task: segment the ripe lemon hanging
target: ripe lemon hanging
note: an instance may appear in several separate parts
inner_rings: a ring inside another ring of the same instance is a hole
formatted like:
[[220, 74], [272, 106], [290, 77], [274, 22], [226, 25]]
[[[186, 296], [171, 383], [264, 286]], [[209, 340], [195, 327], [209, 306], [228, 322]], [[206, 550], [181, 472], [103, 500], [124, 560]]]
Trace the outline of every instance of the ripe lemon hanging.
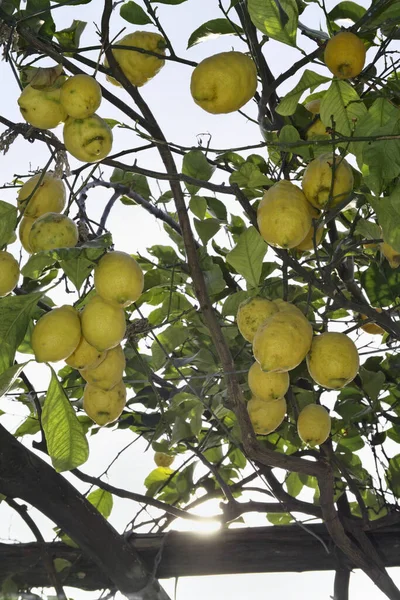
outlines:
[[79, 119], [83, 119], [94, 114], [101, 104], [102, 96], [101, 88], [97, 81], [91, 76], [84, 74], [78, 74], [68, 79], [62, 86], [60, 94], [60, 101], [69, 116]]
[[329, 40], [325, 48], [324, 57], [325, 64], [332, 73], [340, 79], [346, 79], [353, 78], [360, 74], [365, 64], [366, 52], [365, 46], [361, 39], [351, 32], [346, 31], [342, 31]]
[[317, 384], [328, 389], [338, 389], [342, 388], [353, 380], [358, 373], [359, 365], [359, 357], [357, 348], [353, 341], [346, 334], [337, 332], [326, 332], [314, 337], [309, 354], [307, 356], [307, 364], [308, 370], [311, 376]]
[[248, 403], [247, 406], [249, 416], [256, 434], [265, 435], [273, 432], [281, 425], [286, 413], [287, 406], [285, 398], [281, 398], [271, 402], [265, 402], [254, 396]]
[[56, 308], [45, 314], [39, 319], [33, 329], [31, 339], [31, 343], [35, 356], [36, 362], [57, 362], [65, 359], [73, 353], [80, 342], [81, 334], [81, 325], [78, 313], [72, 306], [65, 305], [61, 307]]
[[105, 301], [99, 296], [93, 296], [85, 306], [81, 314], [82, 332], [88, 343], [101, 351], [108, 350], [120, 344], [125, 334], [126, 328], [125, 314], [123, 310]]
[[248, 373], [248, 383], [250, 390], [254, 396], [266, 402], [273, 401], [283, 397], [286, 393], [289, 387], [290, 380], [287, 372], [279, 373], [263, 372], [258, 362], [254, 362]]
[[328, 412], [323, 406], [315, 404], [309, 404], [302, 409], [298, 417], [297, 426], [298, 434], [302, 441], [312, 447], [322, 444], [329, 436], [331, 429], [331, 419]]
[[354, 179], [350, 165], [341, 157], [328, 152], [319, 156], [308, 164], [303, 176], [302, 182], [302, 186], [305, 197], [312, 206], [320, 210], [324, 208], [332, 208], [343, 201], [347, 198], [350, 200], [350, 196], [353, 190]]
[[95, 288], [97, 292], [104, 300], [121, 307], [127, 307], [138, 299], [143, 291], [144, 281], [143, 271], [135, 259], [127, 253], [118, 251], [114, 251], [106, 254], [101, 258], [95, 269], [94, 278]]
[[277, 308], [273, 302], [265, 298], [257, 296], [244, 301], [239, 306], [236, 317], [237, 325], [241, 334], [247, 341], [252, 342], [257, 329], [271, 316], [279, 310]]
[[97, 424], [101, 426], [114, 422], [121, 415], [126, 403], [126, 386], [121, 380], [115, 387], [110, 390], [103, 390], [97, 387], [87, 383], [84, 390], [83, 401], [83, 408], [88, 416]]
[[10, 293], [17, 285], [20, 273], [19, 265], [17, 261], [12, 254], [4, 250], [0, 252], [0, 297], [3, 297]]
[[120, 344], [117, 346], [107, 351], [105, 359], [96, 367], [80, 370], [80, 373], [84, 380], [89, 383], [104, 390], [110, 390], [122, 379], [126, 361], [123, 349]]
[[[64, 209], [66, 198], [65, 186], [62, 180], [52, 172], [42, 173], [40, 172], [26, 181], [19, 191], [18, 196], [18, 207], [25, 217], [37, 218], [48, 212], [60, 213]], [[29, 201], [26, 199], [30, 196]]]

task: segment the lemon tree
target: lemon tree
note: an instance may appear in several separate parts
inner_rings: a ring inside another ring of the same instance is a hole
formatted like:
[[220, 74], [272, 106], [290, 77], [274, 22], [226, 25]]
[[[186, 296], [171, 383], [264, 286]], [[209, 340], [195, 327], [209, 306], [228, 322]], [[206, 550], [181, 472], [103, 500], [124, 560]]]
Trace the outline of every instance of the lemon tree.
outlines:
[[[348, 597], [349, 573], [343, 573], [343, 565], [362, 570], [385, 597], [398, 600], [400, 593], [386, 567], [400, 564], [397, 551], [398, 505], [400, 495], [399, 322], [400, 258], [400, 10], [398, 1], [340, 2], [328, 7], [315, 2], [258, 0], [124, 0], [120, 2], [85, 0], [4, 0], [0, 4], [0, 36], [4, 106], [0, 112], [1, 189], [0, 212], [0, 509], [6, 508], [4, 523], [12, 529], [15, 511], [38, 542], [30, 545], [0, 543], [0, 597], [73, 597], [70, 587], [100, 595], [105, 588], [129, 597], [168, 600], [156, 576], [180, 576], [192, 554], [194, 573], [225, 572], [212, 550], [199, 552], [178, 536], [184, 560], [171, 558], [167, 528], [182, 528], [183, 521], [218, 523], [218, 541], [234, 535], [241, 560], [230, 554], [232, 572], [290, 569], [285, 558], [267, 562], [253, 546], [252, 531], [235, 526], [256, 509], [274, 550], [284, 532], [299, 570], [338, 570], [332, 585], [337, 600]], [[161, 539], [152, 564], [135, 535], [139, 526], [145, 548]], [[120, 487], [116, 473], [129, 453], [129, 468]], [[312, 546], [320, 539], [330, 551], [328, 559]]]

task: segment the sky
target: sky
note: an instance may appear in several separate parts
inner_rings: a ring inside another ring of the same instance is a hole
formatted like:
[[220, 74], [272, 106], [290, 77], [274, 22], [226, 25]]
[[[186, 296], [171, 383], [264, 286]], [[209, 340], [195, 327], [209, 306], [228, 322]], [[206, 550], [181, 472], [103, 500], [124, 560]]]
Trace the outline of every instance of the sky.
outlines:
[[[159, 121], [167, 139], [188, 147], [197, 146], [199, 139], [215, 148], [227, 148], [260, 142], [261, 137], [257, 126], [236, 113], [218, 116], [208, 114], [195, 105], [190, 95], [189, 86], [192, 67], [167, 61], [160, 73], [140, 90]], [[232, 600], [242, 600], [257, 593], [257, 597], [295, 597], [299, 600], [328, 600], [333, 592], [333, 573], [324, 573], [245, 575], [187, 578], [179, 579], [175, 600], [199, 600], [206, 597], [210, 600], [228, 596]], [[187, 50], [187, 41], [191, 33], [205, 21], [221, 17], [216, 0], [189, 0], [178, 6], [159, 5], [159, 17], [173, 44], [178, 55], [197, 62], [215, 53], [232, 49], [245, 50], [244, 45], [236, 37], [227, 36], [209, 40]], [[139, 207], [126, 206], [118, 203], [110, 216], [109, 225], [117, 250], [145, 254], [148, 243], [169, 244], [170, 240], [156, 220]], [[109, 483], [134, 491], [145, 492], [144, 479], [153, 467], [153, 451], [141, 439], [121, 454], [109, 472]], [[1, 160], [0, 185], [10, 181], [13, 177], [43, 167], [49, 157], [45, 146], [18, 139]], [[82, 468], [85, 472], [100, 475], [120, 451], [132, 441], [132, 433], [123, 429], [116, 435], [108, 428], [90, 439], [90, 458]], [[87, 46], [98, 43], [94, 22], [99, 23], [103, 3], [99, 0], [92, 0], [91, 4], [60, 8], [52, 12], [58, 29], [67, 28], [75, 17], [88, 22], [81, 39], [81, 45]], [[17, 102], [19, 89], [8, 65], [1, 61], [0, 72], [4, 92], [0, 98], [0, 112], [12, 121], [21, 122]], [[300, 58], [299, 52], [278, 42], [270, 41], [265, 48], [265, 56], [274, 75], [278, 76]], [[32, 533], [3, 502], [0, 506], [0, 540], [32, 540]], [[350, 598], [362, 596], [364, 600], [379, 600], [384, 597], [362, 573], [357, 572], [351, 577]], [[26, 409], [14, 401], [2, 398], [0, 406], [7, 414], [0, 417], [0, 422], [12, 431], [24, 420]], [[115, 498], [110, 522], [121, 532], [138, 507], [127, 500]], [[110, 194], [100, 188], [89, 192], [88, 203], [90, 214], [95, 218], [101, 214]], [[155, 31], [154, 27], [128, 25], [115, 10], [111, 22], [110, 38], [119, 35], [124, 26], [124, 35], [136, 29]], [[27, 366], [27, 373], [38, 388], [45, 390], [49, 380], [49, 369], [34, 364]], [[114, 128], [114, 151], [138, 144], [133, 131]], [[300, 19], [312, 28], [325, 28], [320, 10], [312, 2]], [[139, 165], [155, 170], [163, 170], [157, 153], [149, 151], [139, 157]], [[30, 512], [40, 526], [47, 540], [53, 538], [53, 524], [32, 508]], [[103, 117], [122, 119], [122, 115], [104, 100], [97, 114]], [[75, 600], [90, 600], [99, 596], [71, 589], [67, 593]], [[251, 514], [245, 521], [250, 525], [266, 525], [264, 515]], [[307, 53], [315, 48], [314, 44], [299, 33], [299, 44]], [[281, 95], [293, 87], [299, 78], [299, 73], [279, 89]], [[15, 203], [16, 192], [12, 189], [3, 191], [1, 199]], [[80, 491], [86, 492], [88, 488], [71, 475], [65, 474]], [[175, 580], [161, 582], [173, 599]], [[256, 106], [251, 102], [244, 108], [247, 115], [256, 117]], [[111, 91], [132, 102], [123, 90], [110, 86]], [[54, 300], [61, 303], [66, 301], [64, 293], [51, 294]], [[400, 586], [400, 569], [390, 569], [394, 579]], [[18, 257], [20, 248], [17, 242], [8, 248]], [[338, 2], [328, 0], [326, 6], [328, 12]], [[52, 131], [62, 139], [62, 131], [60, 127]], [[321, 66], [314, 69], [328, 75], [327, 69]], [[221, 183], [223, 179], [217, 173], [213, 181]], [[71, 158], [71, 168], [78, 166], [78, 162]], [[51, 66], [53, 61], [47, 60], [42, 66]], [[105, 78], [100, 73], [99, 81], [104, 84]], [[225, 201], [232, 207], [232, 200], [226, 197]], [[177, 467], [184, 458], [176, 460]], [[22, 263], [27, 259], [23, 252]]]

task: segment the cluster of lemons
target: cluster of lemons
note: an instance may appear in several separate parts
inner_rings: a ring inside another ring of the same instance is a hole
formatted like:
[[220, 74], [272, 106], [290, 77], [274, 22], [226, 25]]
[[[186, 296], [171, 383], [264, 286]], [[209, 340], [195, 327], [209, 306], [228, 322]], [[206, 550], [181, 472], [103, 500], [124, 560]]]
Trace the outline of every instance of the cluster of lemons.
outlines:
[[[297, 306], [282, 300], [271, 300], [257, 296], [240, 304], [237, 314], [237, 326], [243, 337], [251, 343], [255, 360], [248, 373], [248, 383], [252, 396], [247, 406], [250, 418], [256, 433], [266, 435], [276, 430], [281, 424], [286, 414], [287, 406], [285, 397], [290, 385], [289, 373], [306, 358], [309, 374], [316, 383], [324, 388], [336, 390], [343, 387], [353, 380], [359, 370], [359, 358], [357, 349], [353, 341], [343, 333], [327, 332], [314, 336], [312, 325]], [[300, 412], [297, 423], [298, 433], [303, 442], [312, 446], [323, 443], [329, 435], [331, 427], [329, 414], [321, 405], [309, 404]]]

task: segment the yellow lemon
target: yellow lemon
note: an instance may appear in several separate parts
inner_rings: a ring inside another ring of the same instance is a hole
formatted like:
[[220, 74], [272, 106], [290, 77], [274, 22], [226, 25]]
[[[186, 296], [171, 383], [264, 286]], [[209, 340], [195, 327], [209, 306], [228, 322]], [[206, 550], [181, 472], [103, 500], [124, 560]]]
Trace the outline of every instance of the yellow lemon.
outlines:
[[257, 71], [253, 60], [248, 56], [240, 52], [223, 52], [206, 58], [197, 65], [192, 74], [190, 86], [191, 94], [196, 104], [206, 111], [213, 114], [229, 113], [236, 111], [246, 104], [255, 94], [257, 86]]
[[170, 466], [174, 461], [174, 456], [161, 452], [155, 452], [154, 457], [154, 461], [158, 467], [170, 467]]
[[81, 314], [82, 328], [82, 332], [87, 341], [96, 348], [101, 351], [110, 349], [120, 344], [125, 334], [126, 328], [125, 314], [123, 310], [105, 301], [99, 296], [93, 296], [85, 306]]
[[317, 384], [328, 389], [340, 389], [353, 380], [357, 374], [359, 367], [359, 357], [357, 348], [352, 340], [345, 334], [337, 332], [327, 332], [314, 337], [310, 351], [307, 357], [307, 366], [310, 375]]
[[[351, 168], [347, 162], [342, 158], [335, 155], [335, 161], [331, 153], [326, 153], [319, 156], [308, 164], [303, 176], [302, 183], [303, 191], [308, 201], [317, 209], [332, 208], [349, 197], [353, 189], [354, 180]], [[332, 177], [333, 179], [333, 188], [332, 185]]]
[[85, 369], [80, 370], [80, 373], [84, 380], [89, 383], [104, 390], [111, 390], [122, 378], [126, 363], [124, 352], [120, 344], [107, 351], [105, 359], [95, 368]]
[[311, 206], [311, 215], [313, 220], [310, 228], [306, 236], [301, 243], [294, 248], [298, 251], [307, 251], [314, 250], [314, 235], [315, 237], [315, 245], [318, 246], [322, 240], [324, 228], [322, 223], [316, 229], [314, 221], [318, 219], [320, 213], [315, 208]]
[[380, 243], [380, 249], [382, 253], [387, 260], [391, 268], [394, 269], [398, 268], [400, 265], [400, 253], [395, 250], [390, 245], [385, 242], [381, 242], [383, 243]]
[[290, 382], [288, 373], [286, 372], [278, 373], [272, 372], [263, 372], [258, 362], [254, 362], [248, 373], [248, 383], [250, 390], [254, 396], [266, 402], [270, 402], [282, 398], [286, 393], [289, 387]]
[[18, 207], [25, 217], [37, 218], [42, 215], [49, 212], [59, 213], [64, 209], [66, 198], [65, 186], [61, 179], [51, 172], [39, 173], [30, 178], [20, 189], [18, 195]]
[[315, 404], [309, 404], [302, 409], [298, 417], [297, 425], [298, 435], [304, 443], [312, 447], [320, 445], [326, 441], [329, 436], [331, 429], [331, 419], [328, 412], [323, 406]]
[[260, 233], [264, 240], [272, 246], [282, 248], [293, 248], [302, 242], [308, 233], [312, 224], [310, 208], [308, 203], [302, 191], [296, 186], [287, 180], [282, 180], [275, 184], [268, 190], [264, 194], [263, 198], [259, 204], [257, 212], [257, 220]]
[[[143, 85], [157, 74], [164, 65], [164, 60], [150, 54], [127, 49], [118, 49], [114, 48], [112, 52], [114, 57], [128, 80], [134, 85], [138, 87]], [[157, 33], [140, 31], [137, 31], [125, 36], [115, 43], [115, 46], [126, 46], [139, 48], [159, 54], [164, 55], [166, 46], [164, 38]], [[122, 85], [112, 77], [107, 75], [107, 80], [115, 85], [119, 86]], [[104, 63], [104, 66], [109, 67], [107, 58]]]
[[4, 250], [0, 252], [0, 297], [3, 297], [10, 293], [17, 285], [20, 273], [19, 265], [17, 261], [12, 254]]
[[100, 351], [88, 343], [82, 335], [79, 344], [73, 353], [65, 359], [66, 364], [76, 369], [94, 369], [99, 366], [102, 361], [106, 358], [106, 351]]
[[94, 277], [94, 283], [96, 291], [104, 300], [122, 307], [127, 307], [138, 299], [143, 291], [144, 281], [143, 271], [135, 259], [127, 253], [118, 251], [114, 251], [106, 254], [101, 258], [95, 270]]
[[281, 425], [286, 413], [287, 406], [285, 398], [281, 398], [270, 402], [265, 402], [255, 397], [248, 402], [247, 407], [250, 419], [252, 423], [255, 433], [261, 435], [266, 435], [273, 432]]
[[69, 117], [65, 123], [63, 130], [64, 143], [67, 151], [80, 161], [89, 163], [99, 161], [105, 158], [110, 152], [112, 148], [113, 138], [112, 131], [106, 121], [97, 115], [94, 114], [83, 119], [76, 119]]
[[247, 341], [252, 342], [257, 329], [273, 314], [277, 312], [277, 308], [272, 301], [262, 297], [253, 297], [241, 303], [239, 306], [236, 317], [237, 325], [240, 333]]
[[69, 116], [79, 119], [85, 118], [94, 114], [101, 104], [102, 96], [101, 88], [97, 81], [91, 76], [84, 74], [78, 74], [68, 79], [62, 86], [60, 96], [60, 101]]
[[97, 425], [102, 426], [114, 422], [121, 415], [126, 403], [126, 386], [121, 380], [117, 385], [110, 390], [103, 390], [97, 387], [87, 383], [84, 390], [83, 401], [83, 408], [86, 413]]
[[81, 334], [81, 325], [78, 313], [73, 307], [65, 305], [59, 308], [56, 308], [45, 314], [39, 319], [33, 329], [31, 339], [31, 343], [35, 356], [36, 362], [56, 362], [66, 359], [76, 348], [80, 342]]
[[[317, 118], [308, 128], [305, 134], [305, 139], [310, 140], [320, 137], [319, 138], [323, 137], [324, 138], [329, 137], [329, 135], [326, 131], [326, 127], [322, 122], [320, 118]], [[305, 108], [315, 116], [319, 115], [320, 109], [320, 99], [316, 99], [311, 101], [305, 105]]]
[[292, 310], [286, 310], [275, 314], [266, 321], [257, 331], [254, 337], [253, 344], [253, 355], [263, 371], [280, 372], [290, 371], [299, 365], [306, 356], [310, 349], [312, 340], [313, 333], [312, 326], [303, 315]]
[[279, 298], [274, 300], [273, 301], [279, 312], [283, 312], [289, 310], [296, 312], [302, 316], [303, 317], [305, 316], [304, 315], [300, 309], [292, 303]]
[[344, 79], [353, 78], [360, 74], [365, 64], [366, 52], [365, 46], [361, 39], [351, 32], [344, 31], [339, 33], [329, 40], [325, 48], [324, 57], [325, 64], [332, 73], [340, 79]]
[[29, 253], [33, 253], [29, 240], [30, 232], [34, 222], [35, 222], [35, 219], [30, 217], [23, 217], [20, 223], [19, 228], [19, 236], [21, 244], [25, 251]]
[[33, 252], [37, 252], [59, 248], [65, 248], [74, 247], [78, 241], [78, 230], [76, 224], [67, 216], [53, 212], [43, 214], [33, 222], [29, 235], [29, 245]]
[[36, 89], [29, 84], [24, 89], [18, 99], [18, 103], [22, 116], [29, 124], [40, 129], [51, 129], [56, 127], [67, 118], [67, 114], [60, 101], [60, 82], [51, 87], [43, 89]]
[[[373, 322], [368, 322], [370, 323], [362, 324], [360, 325], [361, 329], [362, 329], [366, 332], [372, 335], [383, 335], [385, 332], [385, 330], [377, 324]], [[368, 318], [365, 314], [360, 314], [360, 318], [364, 320]], [[382, 308], [377, 308], [376, 311], [380, 313], [382, 312]]]

